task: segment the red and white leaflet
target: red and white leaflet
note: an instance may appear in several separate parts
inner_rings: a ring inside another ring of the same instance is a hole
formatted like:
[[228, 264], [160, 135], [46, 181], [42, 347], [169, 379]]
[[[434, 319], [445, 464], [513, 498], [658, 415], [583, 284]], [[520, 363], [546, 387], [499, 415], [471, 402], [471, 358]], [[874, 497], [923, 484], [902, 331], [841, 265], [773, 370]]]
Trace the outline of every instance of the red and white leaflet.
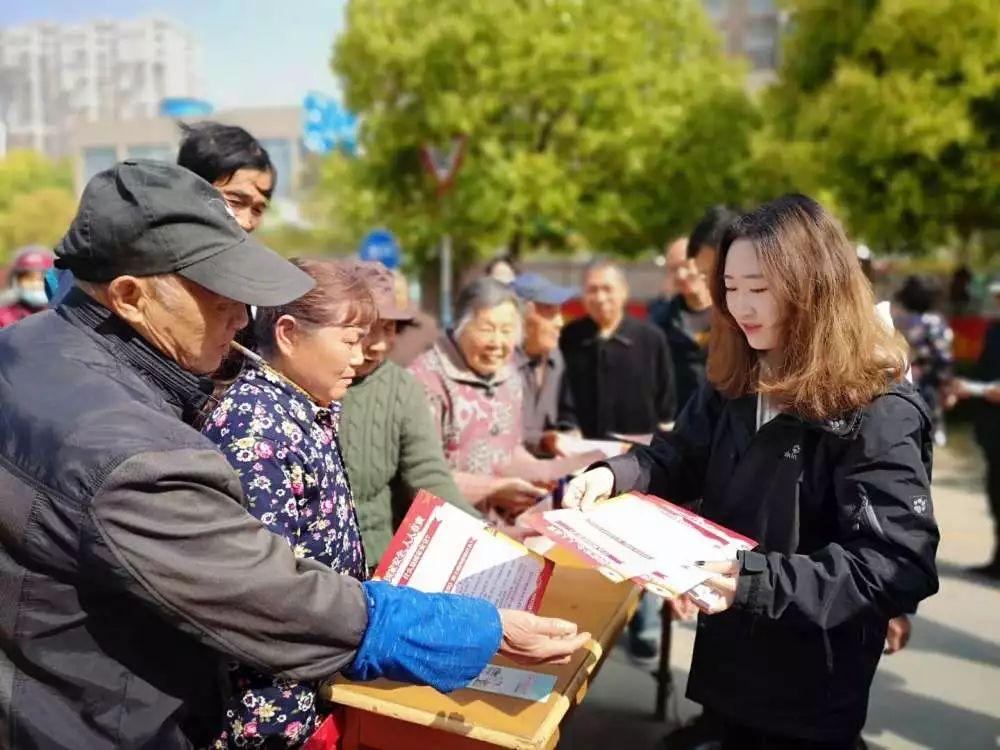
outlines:
[[654, 496], [630, 493], [599, 503], [585, 513], [574, 509], [552, 511], [529, 517], [527, 524], [611, 577], [627, 578], [661, 596], [674, 597], [699, 585], [712, 575], [693, 565], [696, 560], [720, 560], [734, 558], [737, 551], [756, 547], [756, 542], [689, 511]]
[[427, 592], [452, 592], [486, 599], [499, 608], [526, 610], [537, 613], [553, 568], [553, 563], [459, 509], [425, 491], [420, 490], [373, 576], [397, 585], [408, 586]]

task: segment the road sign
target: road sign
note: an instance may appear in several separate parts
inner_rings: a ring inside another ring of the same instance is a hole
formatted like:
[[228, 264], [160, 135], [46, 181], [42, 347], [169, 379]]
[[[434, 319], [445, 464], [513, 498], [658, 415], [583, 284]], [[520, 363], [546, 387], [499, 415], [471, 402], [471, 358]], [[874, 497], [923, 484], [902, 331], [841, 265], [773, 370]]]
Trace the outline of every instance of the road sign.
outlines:
[[358, 253], [360, 259], [366, 261], [378, 261], [390, 269], [396, 268], [400, 264], [401, 250], [397, 241], [393, 234], [385, 229], [373, 229], [362, 240]]
[[461, 166], [467, 142], [467, 136], [463, 135], [453, 138], [448, 147], [440, 147], [429, 144], [424, 144], [421, 149], [422, 162], [437, 184], [437, 192], [439, 197], [451, 187]]

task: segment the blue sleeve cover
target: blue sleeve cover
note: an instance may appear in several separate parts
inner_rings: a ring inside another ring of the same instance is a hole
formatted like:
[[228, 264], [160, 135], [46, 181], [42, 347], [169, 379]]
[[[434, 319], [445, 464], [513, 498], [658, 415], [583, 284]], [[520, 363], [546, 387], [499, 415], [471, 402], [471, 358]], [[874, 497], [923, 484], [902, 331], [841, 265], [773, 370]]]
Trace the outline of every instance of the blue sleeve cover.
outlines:
[[479, 674], [499, 648], [502, 636], [502, 626], [498, 610], [487, 600], [452, 594], [427, 594], [411, 588], [397, 587], [382, 581], [368, 581], [363, 584], [368, 604], [368, 627], [353, 664], [343, 672], [351, 679], [369, 680], [381, 677], [403, 682], [429, 685], [442, 692], [449, 692], [466, 685]]

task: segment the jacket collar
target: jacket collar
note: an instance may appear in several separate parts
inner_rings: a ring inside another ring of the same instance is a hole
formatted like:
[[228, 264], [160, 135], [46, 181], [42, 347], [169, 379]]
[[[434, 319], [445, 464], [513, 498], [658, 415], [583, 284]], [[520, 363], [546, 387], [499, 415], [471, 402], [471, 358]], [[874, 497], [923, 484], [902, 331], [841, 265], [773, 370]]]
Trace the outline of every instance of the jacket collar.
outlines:
[[555, 367], [557, 361], [556, 358], [555, 350], [541, 357], [531, 358], [526, 353], [521, 347], [516, 347], [514, 354], [514, 358], [513, 362], [515, 367], [520, 370], [533, 366], [544, 361], [549, 368]]
[[308, 433], [313, 423], [338, 425], [341, 411], [341, 403], [336, 401], [324, 407], [318, 404], [289, 380], [276, 371], [256, 366], [246, 366], [240, 375], [238, 381], [258, 386], [263, 385], [269, 386], [280, 400], [287, 413]]
[[211, 396], [213, 385], [211, 378], [198, 376], [186, 370], [155, 348], [126, 323], [80, 289], [72, 288], [56, 311], [73, 325], [93, 332], [102, 344], [136, 372], [159, 393], [183, 421], [190, 423], [200, 412]]
[[[826, 420], [822, 422], [806, 422], [807, 425], [845, 439], [855, 440], [864, 422], [867, 406], [846, 413], [835, 419]], [[897, 381], [890, 384], [886, 389], [883, 395], [893, 396], [905, 399], [913, 405], [921, 414], [927, 424], [931, 424], [933, 420], [931, 413], [923, 399], [919, 397], [913, 385], [906, 381]]]
[[[807, 420], [791, 414], [781, 413], [774, 420], [787, 420], [794, 424], [798, 424], [810, 429], [826, 433], [842, 439], [853, 440], [860, 429], [863, 417], [863, 409], [855, 409], [836, 418], [824, 420]], [[733, 400], [733, 408], [737, 416], [736, 425], [738, 443], [743, 446], [748, 445], [756, 432], [756, 414], [758, 394], [754, 393]]]
[[449, 330], [440, 336], [434, 348], [441, 364], [442, 371], [447, 378], [453, 381], [491, 389], [498, 387], [516, 373], [516, 366], [511, 362], [507, 362], [491, 377], [487, 378], [480, 375], [470, 368], [454, 341], [453, 332]]
[[627, 312], [613, 333], [609, 336], [602, 339], [599, 332], [596, 322], [590, 317], [586, 318], [587, 324], [587, 334], [584, 338], [582, 343], [585, 345], [592, 345], [602, 341], [616, 341], [627, 347], [631, 347], [635, 340], [634, 333], [635, 322]]

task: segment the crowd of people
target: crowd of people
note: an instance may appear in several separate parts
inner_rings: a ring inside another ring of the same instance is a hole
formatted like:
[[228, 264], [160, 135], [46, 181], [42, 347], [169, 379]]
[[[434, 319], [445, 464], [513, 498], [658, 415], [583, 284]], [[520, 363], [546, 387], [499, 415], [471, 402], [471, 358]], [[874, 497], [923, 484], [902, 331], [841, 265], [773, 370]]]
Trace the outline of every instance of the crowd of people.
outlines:
[[[988, 457], [991, 506], [999, 514], [1000, 328], [989, 331], [980, 384], [952, 377], [949, 335], [914, 281], [899, 296], [909, 347], [879, 315], [863, 266], [837, 222], [810, 198], [789, 195], [745, 214], [718, 206], [666, 250], [666, 288], [644, 320], [628, 314], [629, 285], [623, 266], [603, 258], [586, 266], [579, 289], [561, 286], [498, 257], [458, 294], [454, 326], [442, 331], [409, 301], [405, 279], [378, 263], [346, 259], [283, 259], [254, 239], [279, 176], [261, 144], [240, 128], [209, 123], [185, 128], [177, 164], [129, 160], [95, 176], [84, 190], [77, 216], [56, 251], [28, 247], [13, 260], [15, 303], [0, 315], [0, 341], [0, 543], [0, 585], [11, 604], [1, 621], [0, 730], [11, 746], [138, 747], [333, 747], [339, 713], [321, 699], [319, 684], [339, 671], [360, 680], [383, 676], [449, 691], [468, 683], [498, 651], [526, 664], [566, 660], [590, 638], [569, 622], [498, 609], [479, 599], [395, 587], [370, 577], [417, 492], [423, 489], [514, 536], [525, 536], [516, 517], [555, 491], [570, 470], [588, 469], [565, 484], [564, 505], [584, 508], [615, 493], [638, 488], [687, 505], [761, 544], [735, 560], [703, 562], [718, 600], [711, 606], [683, 597], [670, 601], [664, 617], [701, 617], [688, 695], [706, 707], [698, 737], [726, 748], [855, 748], [859, 744], [872, 677], [885, 643], [937, 584], [934, 557], [938, 538], [930, 494], [931, 452], [944, 410], [963, 398], [984, 398], [993, 411], [979, 432]], [[640, 660], [657, 656], [658, 600], [647, 595], [629, 627], [629, 650]], [[608, 460], [585, 450], [587, 439], [635, 441], [629, 453]], [[566, 324], [563, 305], [578, 297], [586, 314]], [[1000, 573], [1000, 557], [983, 571]]]

